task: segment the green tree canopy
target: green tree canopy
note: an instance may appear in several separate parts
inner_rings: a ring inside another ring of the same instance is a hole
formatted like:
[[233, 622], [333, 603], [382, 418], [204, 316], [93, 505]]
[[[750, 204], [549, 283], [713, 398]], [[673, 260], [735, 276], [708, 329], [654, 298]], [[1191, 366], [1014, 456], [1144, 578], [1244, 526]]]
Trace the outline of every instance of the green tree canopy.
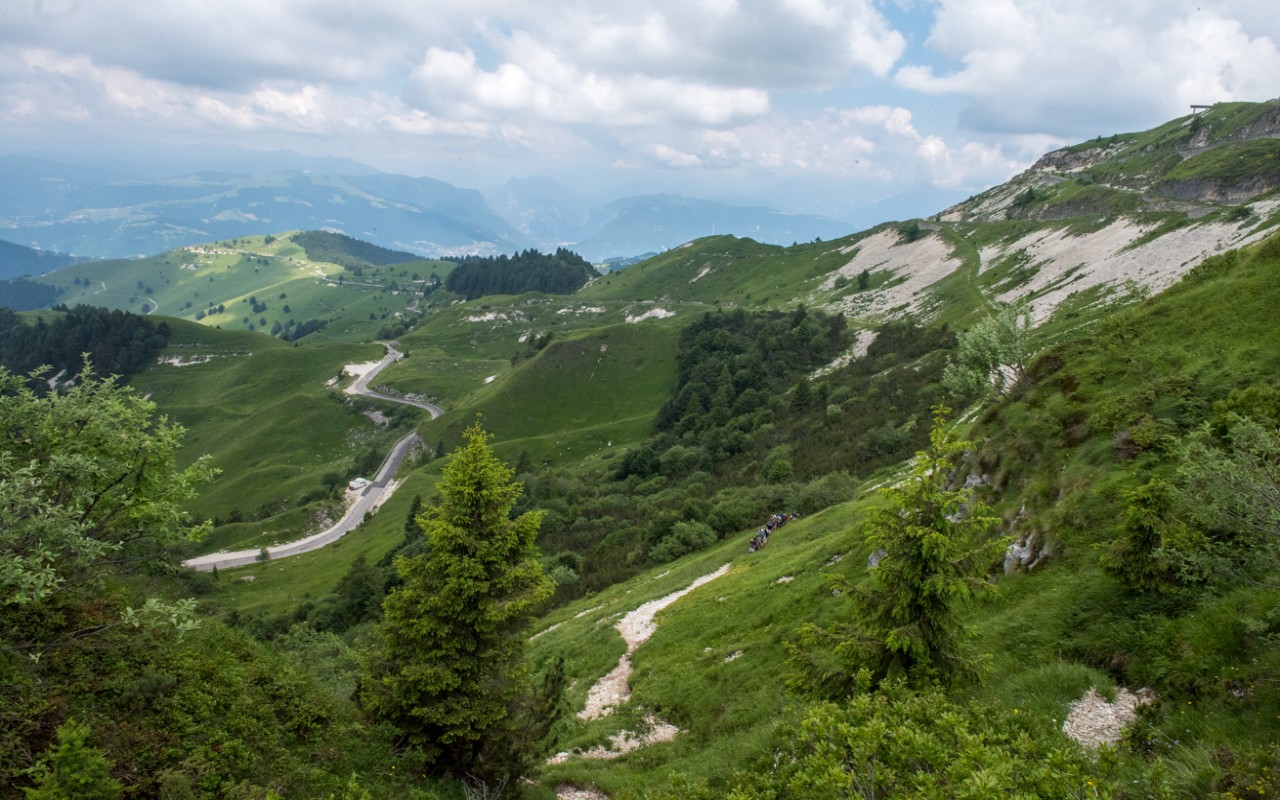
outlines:
[[518, 739], [519, 709], [528, 705], [530, 687], [525, 652], [527, 629], [536, 610], [555, 588], [542, 572], [534, 547], [542, 512], [528, 512], [513, 519], [509, 516], [522, 491], [511, 470], [490, 451], [487, 434], [478, 422], [465, 432], [465, 443], [453, 455], [438, 486], [440, 501], [417, 518], [430, 545], [426, 554], [395, 561], [403, 585], [385, 599], [379, 647], [370, 660], [361, 699], [374, 716], [398, 727], [407, 743], [420, 749], [429, 762], [454, 774], [501, 780], [510, 779], [521, 754], [511, 752]]
[[1031, 307], [1024, 302], [1015, 304], [1000, 304], [994, 313], [976, 323], [959, 337], [959, 352], [956, 360], [949, 365], [944, 373], [944, 384], [953, 395], [966, 398], [1001, 392], [1020, 381], [1025, 374], [1027, 364], [1034, 352], [1030, 338], [1033, 322]]
[[108, 572], [159, 557], [159, 546], [202, 535], [208, 524], [195, 524], [182, 506], [195, 495], [195, 487], [215, 474], [204, 459], [182, 470], [176, 465], [181, 426], [155, 415], [155, 404], [87, 369], [72, 388], [39, 396], [29, 386], [28, 380], [0, 369], [0, 608], [43, 603], [58, 592], [94, 582]]

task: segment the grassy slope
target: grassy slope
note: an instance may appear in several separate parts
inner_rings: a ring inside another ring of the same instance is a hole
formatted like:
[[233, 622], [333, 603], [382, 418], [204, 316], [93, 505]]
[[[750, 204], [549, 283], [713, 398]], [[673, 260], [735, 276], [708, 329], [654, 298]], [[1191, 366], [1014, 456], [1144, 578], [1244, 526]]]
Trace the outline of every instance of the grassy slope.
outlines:
[[730, 305], [774, 307], [787, 306], [816, 291], [818, 283], [832, 271], [848, 261], [847, 250], [866, 233], [830, 242], [798, 245], [784, 248], [729, 236], [719, 236], [700, 239], [618, 272], [612, 273], [582, 290], [578, 296], [585, 300], [622, 300], [638, 298], [669, 298], [675, 301], [691, 301], [714, 305]]
[[[383, 267], [366, 267], [359, 276], [330, 263], [309, 261], [302, 249], [283, 234], [275, 237], [257, 236], [179, 249], [143, 259], [88, 262], [67, 267], [45, 276], [46, 282], [66, 289], [60, 301], [72, 307], [79, 303], [194, 319], [197, 312], [207, 312], [202, 323], [227, 329], [270, 329], [277, 322], [284, 324], [293, 319], [300, 323], [312, 319], [340, 321], [326, 338], [354, 340], [370, 337], [384, 321], [403, 311], [413, 299], [403, 290], [418, 285], [433, 274], [443, 277], [452, 266], [444, 262], [418, 261]], [[250, 297], [267, 305], [267, 309], [256, 313], [250, 308]], [[214, 311], [220, 304], [226, 308], [221, 314]]]
[[249, 513], [263, 506], [289, 506], [289, 510], [256, 523], [224, 526], [202, 544], [201, 551], [262, 544], [264, 531], [270, 541], [297, 539], [308, 525], [307, 513], [292, 502], [320, 485], [320, 476], [329, 471], [345, 472], [357, 450], [364, 448], [388, 449], [396, 433], [378, 429], [356, 406], [324, 383], [338, 375], [344, 363], [378, 359], [382, 348], [369, 344], [291, 345], [261, 334], [211, 329], [181, 320], [170, 320], [173, 336], [165, 355], [191, 361], [209, 355], [210, 361], [182, 366], [154, 365], [133, 378], [132, 386], [155, 400], [161, 412], [187, 427], [181, 456], [187, 460], [208, 453], [223, 474], [204, 489], [192, 509], [197, 515], [226, 517], [232, 508]]
[[[535, 462], [552, 461], [557, 463], [578, 460], [591, 453], [624, 447], [649, 435], [657, 408], [664, 402], [675, 380], [675, 347], [679, 329], [669, 324], [649, 322], [637, 324], [620, 324], [588, 331], [552, 343], [541, 352], [470, 396], [465, 408], [448, 414], [426, 428], [423, 435], [454, 440], [476, 413], [483, 414], [488, 428], [496, 435], [499, 452], [509, 458], [526, 449]], [[436, 433], [443, 426], [449, 433]]]
[[[1233, 387], [1280, 383], [1280, 329], [1272, 313], [1280, 299], [1280, 250], [1272, 239], [1268, 255], [1203, 270], [1161, 297], [1120, 316], [1093, 338], [1055, 355], [1066, 364], [1021, 396], [1009, 400], [976, 431], [997, 483], [1008, 487], [1000, 505], [1009, 520], [1024, 502], [1030, 515], [1018, 530], [1038, 529], [1053, 538], [1055, 558], [1032, 575], [1002, 578], [998, 595], [967, 610], [976, 652], [993, 654], [986, 683], [963, 692], [1030, 714], [1046, 736], [1054, 736], [1072, 701], [1091, 686], [1154, 685], [1162, 697], [1146, 731], [1156, 751], [1168, 758], [1171, 777], [1193, 792], [1216, 747], [1271, 743], [1280, 732], [1280, 689], [1267, 679], [1280, 665], [1280, 649], [1249, 630], [1278, 607], [1274, 592], [1247, 586], [1230, 586], [1175, 609], [1135, 597], [1097, 567], [1097, 545], [1118, 535], [1118, 489], [1141, 482], [1140, 472], [1162, 469], [1158, 452], [1121, 462], [1111, 453], [1115, 431], [1147, 412], [1183, 430]], [[574, 708], [580, 707], [591, 684], [611, 669], [624, 648], [612, 625], [619, 616], [731, 561], [733, 570], [660, 614], [657, 632], [634, 656], [633, 701], [614, 716], [592, 723], [573, 722], [561, 748], [598, 745], [619, 729], [637, 730], [645, 713], [654, 712], [684, 730], [677, 742], [648, 748], [614, 761], [577, 760], [545, 769], [543, 783], [593, 785], [623, 798], [664, 784], [671, 770], [716, 780], [766, 755], [767, 732], [790, 705], [785, 691], [784, 644], [803, 621], [828, 622], [849, 614], [848, 600], [832, 596], [821, 575], [834, 570], [855, 578], [864, 568], [867, 549], [856, 532], [867, 500], [859, 499], [785, 527], [760, 554], [745, 553], [746, 534], [556, 611], [543, 620], [532, 650], [539, 660], [565, 656]], [[1089, 436], [1071, 440], [1066, 430], [1088, 409], [1096, 414]], [[1243, 698], [1230, 693], [1232, 686], [1249, 686]]]

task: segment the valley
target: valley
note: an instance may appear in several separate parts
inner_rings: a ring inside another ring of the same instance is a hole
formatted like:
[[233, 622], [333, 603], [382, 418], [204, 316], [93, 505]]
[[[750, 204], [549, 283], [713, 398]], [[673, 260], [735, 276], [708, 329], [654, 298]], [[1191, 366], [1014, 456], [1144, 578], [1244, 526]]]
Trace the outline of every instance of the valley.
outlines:
[[[195, 599], [193, 638], [122, 627], [116, 647], [38, 662], [5, 651], [8, 713], [33, 720], [3, 746], [50, 745], [61, 706], [105, 729], [138, 714], [148, 719], [101, 746], [146, 796], [161, 796], [162, 772], [192, 796], [308, 796], [454, 798], [480, 790], [437, 768], [373, 711], [368, 687], [396, 645], [387, 620], [447, 542], [444, 507], [477, 422], [496, 460], [509, 523], [538, 521], [532, 562], [551, 585], [509, 639], [528, 655], [527, 700], [539, 725], [492, 734], [521, 748], [522, 794], [531, 798], [892, 797], [1270, 797], [1280, 790], [1280, 641], [1275, 489], [1280, 461], [1280, 171], [1280, 105], [1226, 103], [1150, 130], [1056, 150], [1010, 181], [924, 219], [888, 222], [848, 236], [783, 246], [723, 235], [699, 238], [569, 290], [463, 296], [446, 285], [457, 265], [318, 231], [260, 231], [129, 260], [68, 264], [42, 276], [67, 304], [103, 304], [167, 323], [164, 347], [126, 382], [184, 431], [174, 463], [221, 469], [182, 509], [211, 523], [202, 539], [166, 543], [167, 566], [120, 574], [111, 591]], [[204, 723], [190, 678], [208, 663], [207, 682], [236, 681], [234, 670], [262, 671], [235, 730]], [[1096, 720], [1126, 702], [1133, 717], [1083, 744], [1072, 706], [1085, 697]], [[167, 733], [207, 724], [222, 740], [197, 755]], [[761, 550], [747, 551], [753, 533], [780, 512], [792, 517]], [[349, 507], [342, 494], [356, 477], [372, 479]], [[69, 311], [22, 311], [29, 327]], [[931, 590], [903, 600], [916, 574]], [[14, 612], [14, 630], [45, 624]], [[463, 568], [440, 579], [468, 586]]]

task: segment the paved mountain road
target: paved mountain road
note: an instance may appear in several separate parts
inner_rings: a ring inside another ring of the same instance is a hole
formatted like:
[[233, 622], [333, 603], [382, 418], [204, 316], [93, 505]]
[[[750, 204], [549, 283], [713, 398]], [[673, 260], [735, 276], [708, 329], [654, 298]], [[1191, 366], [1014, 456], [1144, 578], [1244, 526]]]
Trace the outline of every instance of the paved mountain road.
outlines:
[[[403, 461], [419, 439], [416, 433], [410, 433], [398, 441], [380, 467], [372, 481], [360, 491], [359, 496], [336, 524], [321, 532], [292, 542], [266, 547], [269, 560], [287, 557], [319, 549], [339, 539], [360, 525], [367, 513], [377, 506], [385, 495], [389, 496], [389, 485]], [[388, 355], [358, 376], [356, 381], [343, 391], [348, 394], [359, 395], [410, 405], [427, 411], [433, 419], [444, 413], [439, 407], [431, 403], [381, 394], [368, 388], [369, 382], [388, 366], [404, 356], [389, 343], [384, 343]], [[260, 557], [261, 549], [218, 552], [186, 560], [183, 565], [199, 571], [245, 566], [256, 562]]]

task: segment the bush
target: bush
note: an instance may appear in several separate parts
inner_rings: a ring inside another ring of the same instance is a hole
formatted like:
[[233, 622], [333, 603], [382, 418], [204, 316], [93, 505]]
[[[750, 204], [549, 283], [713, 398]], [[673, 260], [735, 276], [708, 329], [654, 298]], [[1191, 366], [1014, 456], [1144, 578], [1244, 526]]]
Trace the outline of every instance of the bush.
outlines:
[[716, 541], [715, 531], [705, 523], [680, 521], [673, 524], [670, 533], [650, 550], [650, 559], [657, 564], [673, 560], [688, 553], [708, 547]]

